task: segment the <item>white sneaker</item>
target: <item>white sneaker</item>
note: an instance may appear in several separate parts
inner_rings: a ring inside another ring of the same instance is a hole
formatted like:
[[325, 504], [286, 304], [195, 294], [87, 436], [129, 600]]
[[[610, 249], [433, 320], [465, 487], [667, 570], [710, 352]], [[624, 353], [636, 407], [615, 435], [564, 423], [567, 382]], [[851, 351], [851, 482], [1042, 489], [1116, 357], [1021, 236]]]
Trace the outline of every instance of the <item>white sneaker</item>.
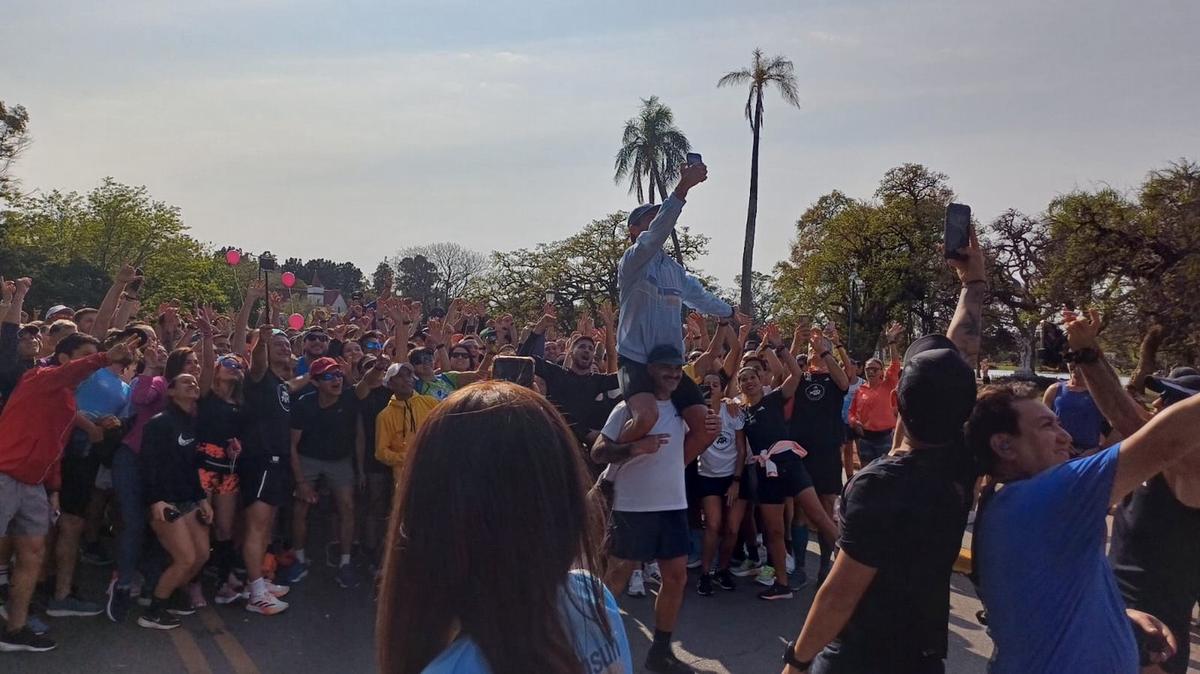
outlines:
[[269, 592], [257, 597], [253, 597], [247, 602], [245, 607], [247, 611], [257, 613], [264, 615], [274, 615], [286, 610], [289, 606], [286, 602], [282, 601]]
[[655, 561], [645, 565], [645, 579], [662, 586], [662, 577], [658, 563]]
[[646, 592], [643, 579], [643, 575], [641, 570], [634, 570], [631, 576], [627, 590], [627, 594], [632, 597], [642, 597], [646, 596]]
[[788, 575], [789, 574], [795, 573], [796, 563], [793, 555], [790, 553], [786, 555], [786, 560], [785, 564]]
[[775, 584], [775, 571], [773, 567], [769, 565], [764, 565], [760, 569], [755, 582], [765, 586], [770, 586]]

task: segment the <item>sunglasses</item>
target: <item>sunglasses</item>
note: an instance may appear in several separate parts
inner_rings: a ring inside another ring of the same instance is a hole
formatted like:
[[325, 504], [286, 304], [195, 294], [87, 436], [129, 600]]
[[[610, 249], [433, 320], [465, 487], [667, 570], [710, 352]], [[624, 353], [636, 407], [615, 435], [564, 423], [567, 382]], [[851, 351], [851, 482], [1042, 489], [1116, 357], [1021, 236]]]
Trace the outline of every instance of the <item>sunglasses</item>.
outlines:
[[450, 358], [470, 358], [471, 354], [468, 352], [459, 351], [461, 352], [455, 352], [450, 354]]
[[223, 358], [218, 361], [219, 365], [228, 369], [237, 370], [242, 370], [243, 366], [238, 360], [230, 358]]
[[382, 344], [377, 341], [368, 341], [364, 343], [364, 348], [370, 350], [378, 350], [382, 348]]
[[327, 342], [329, 338], [325, 335], [317, 334], [310, 334], [305, 337], [306, 341], [314, 341]]
[[317, 379], [321, 381], [331, 381], [341, 379], [345, 376], [341, 371], [335, 371], [333, 372], [327, 372], [317, 376]]

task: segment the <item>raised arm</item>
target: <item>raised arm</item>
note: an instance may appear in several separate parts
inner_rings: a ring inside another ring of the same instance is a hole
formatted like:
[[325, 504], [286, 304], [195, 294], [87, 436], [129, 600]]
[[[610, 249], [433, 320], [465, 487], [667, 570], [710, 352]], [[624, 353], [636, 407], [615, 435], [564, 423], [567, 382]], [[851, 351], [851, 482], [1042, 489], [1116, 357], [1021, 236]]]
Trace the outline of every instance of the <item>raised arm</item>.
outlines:
[[251, 362], [249, 375], [249, 379], [254, 382], [258, 382], [263, 379], [268, 369], [269, 364], [268, 355], [268, 344], [271, 339], [272, 334], [270, 325], [264, 324], [258, 329], [258, 337], [251, 355]]
[[638, 272], [648, 264], [660, 250], [673, 231], [686, 199], [690, 188], [707, 179], [707, 169], [702, 163], [697, 165], [681, 167], [681, 175], [680, 180], [673, 194], [663, 202], [648, 229], [641, 233], [622, 260], [620, 274], [624, 276]]
[[128, 263], [124, 263], [117, 273], [115, 280], [103, 299], [94, 322], [91, 334], [100, 339], [104, 338], [111, 324], [121, 296], [127, 285], [136, 275], [136, 269]]
[[607, 300], [600, 305], [598, 312], [604, 323], [604, 344], [606, 365], [605, 372], [614, 373], [618, 370], [618, 357], [616, 345], [617, 323], [617, 309]]
[[946, 335], [957, 347], [967, 362], [973, 366], [977, 361], [980, 348], [982, 329], [982, 308], [987, 292], [986, 272], [983, 252], [979, 244], [973, 224], [970, 230], [969, 246], [956, 251], [966, 259], [947, 258], [947, 263], [957, 272], [961, 285], [959, 300]]
[[1075, 367], [1079, 369], [1098, 408], [1113, 427], [1124, 436], [1129, 437], [1145, 426], [1151, 415], [1135, 401], [1121, 384], [1116, 373], [1100, 352], [1097, 337], [1102, 321], [1099, 313], [1093, 309], [1086, 318], [1069, 313], [1065, 314], [1068, 343], [1073, 352], [1086, 354], [1090, 350], [1097, 355], [1097, 359], [1086, 358], [1076, 362]]
[[235, 320], [231, 340], [232, 353], [245, 357], [247, 350], [247, 334], [249, 327], [250, 313], [255, 303], [265, 296], [265, 289], [261, 281], [256, 280], [251, 282], [247, 288], [246, 294]]
[[[850, 357], [840, 337], [835, 324], [829, 323], [829, 335], [822, 335], [823, 339], [821, 345], [829, 344], [826, 348], [817, 352], [819, 356], [827, 351], [829, 355], [824, 361], [835, 385], [843, 392], [847, 391], [850, 383], [849, 378], [845, 371], [843, 363], [847, 363]], [[834, 357], [835, 351], [837, 357]]]
[[195, 312], [196, 320], [202, 337], [200, 358], [201, 364], [201, 371], [199, 382], [201, 396], [207, 395], [211, 390], [215, 375], [216, 368], [212, 321], [214, 313], [211, 307], [196, 307]]

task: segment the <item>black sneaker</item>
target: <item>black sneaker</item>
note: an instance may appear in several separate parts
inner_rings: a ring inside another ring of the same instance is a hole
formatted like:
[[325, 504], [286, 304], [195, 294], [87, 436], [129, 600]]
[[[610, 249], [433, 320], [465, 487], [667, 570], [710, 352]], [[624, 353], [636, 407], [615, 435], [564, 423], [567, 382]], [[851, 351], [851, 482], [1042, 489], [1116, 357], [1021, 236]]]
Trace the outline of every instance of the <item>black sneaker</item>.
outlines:
[[706, 573], [700, 575], [697, 585], [697, 593], [701, 596], [711, 596], [713, 593], [713, 587], [712, 576]]
[[649, 671], [661, 674], [695, 674], [695, 670], [678, 659], [672, 651], [668, 649], [663, 654], [656, 654], [653, 650], [649, 653], [645, 662], [645, 668]]
[[736, 582], [734, 577], [729, 569], [722, 569], [715, 574], [714, 579], [717, 586], [726, 591], [732, 591], [736, 589]]
[[164, 610], [147, 610], [143, 615], [139, 617], [137, 622], [139, 626], [150, 629], [165, 630], [169, 630], [177, 628], [181, 625], [181, 621], [176, 617]]
[[110, 621], [117, 623], [124, 622], [127, 616], [132, 603], [129, 588], [118, 588], [114, 586], [110, 591], [107, 600], [105, 608], [105, 614]]
[[793, 598], [793, 590], [787, 586], [776, 583], [758, 594], [759, 599], [770, 600], [789, 599]]
[[3, 631], [0, 635], [0, 652], [46, 652], [56, 648], [56, 642], [47, 636], [35, 634], [27, 625], [15, 632]]

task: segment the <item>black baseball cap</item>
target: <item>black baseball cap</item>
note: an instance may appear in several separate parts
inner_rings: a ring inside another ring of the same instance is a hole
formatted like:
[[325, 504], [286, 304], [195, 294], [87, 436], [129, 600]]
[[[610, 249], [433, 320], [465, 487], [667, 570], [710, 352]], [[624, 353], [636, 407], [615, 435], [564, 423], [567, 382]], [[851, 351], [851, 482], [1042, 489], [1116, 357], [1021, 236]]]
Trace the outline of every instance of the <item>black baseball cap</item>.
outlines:
[[650, 352], [647, 359], [647, 364], [660, 364], [677, 365], [682, 366], [684, 363], [684, 358], [679, 348], [673, 345], [657, 345]]
[[1200, 376], [1194, 368], [1182, 367], [1172, 371], [1170, 377], [1160, 377], [1150, 376], [1146, 378], [1145, 384], [1147, 388], [1161, 395], [1165, 403], [1169, 404], [1183, 400], [1200, 392]]
[[949, 442], [960, 436], [963, 428], [973, 409], [977, 393], [974, 372], [952, 341], [943, 335], [927, 335], [914, 341], [905, 353], [905, 366], [901, 372], [897, 389], [899, 411], [907, 432], [918, 441], [939, 444]]

